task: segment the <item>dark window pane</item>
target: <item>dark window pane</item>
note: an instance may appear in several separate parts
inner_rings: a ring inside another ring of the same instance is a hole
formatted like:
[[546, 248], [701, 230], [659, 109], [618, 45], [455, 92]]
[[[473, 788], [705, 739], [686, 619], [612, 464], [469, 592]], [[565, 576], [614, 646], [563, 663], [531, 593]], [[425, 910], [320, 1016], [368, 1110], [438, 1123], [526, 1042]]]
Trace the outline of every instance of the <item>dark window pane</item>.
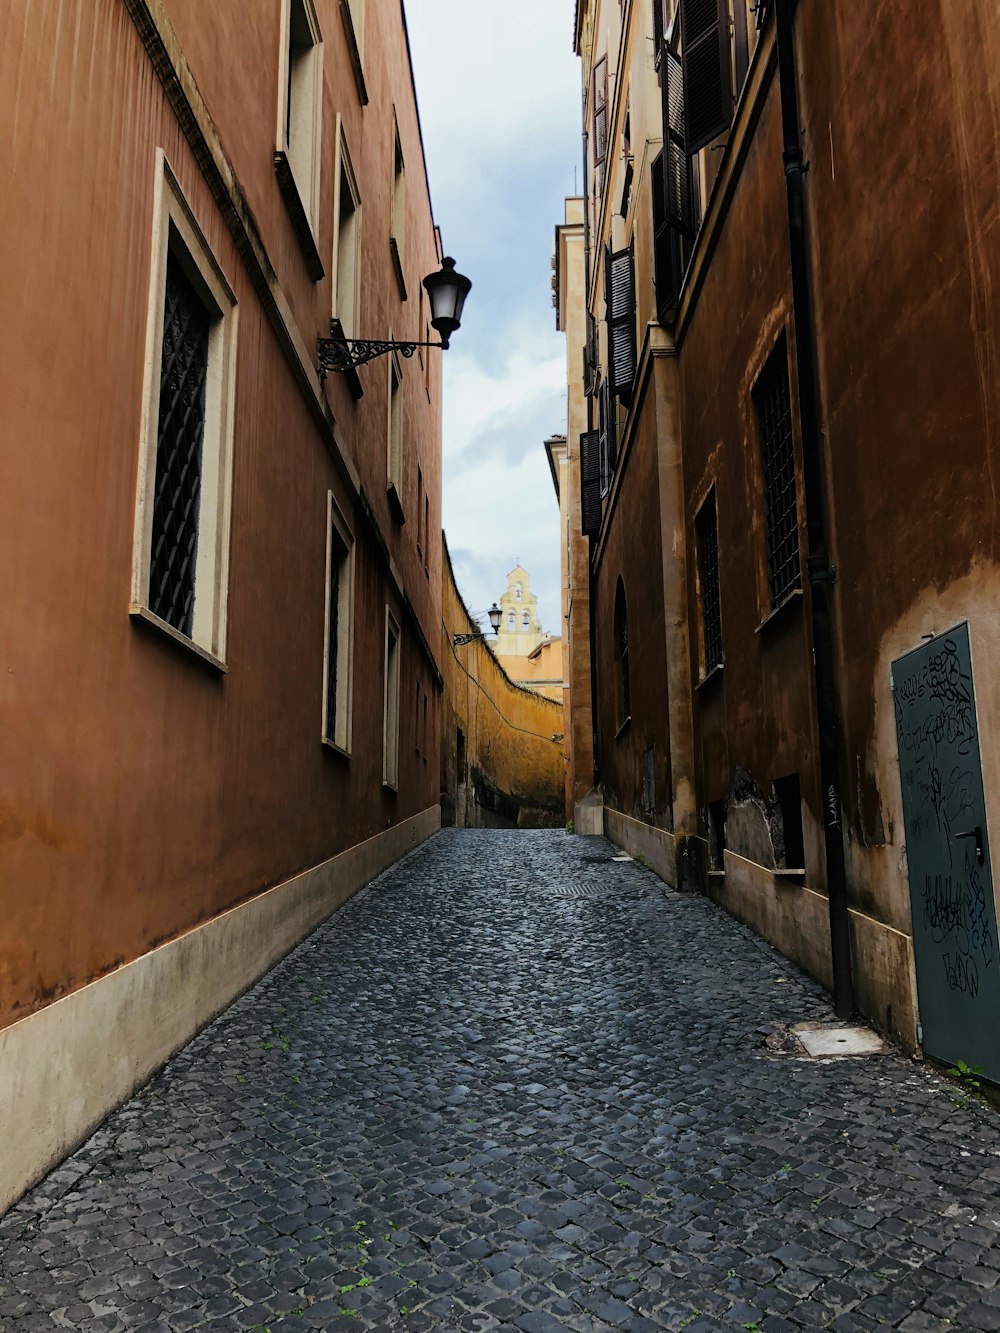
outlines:
[[208, 357], [209, 315], [176, 256], [168, 252], [165, 298], [152, 530], [149, 596], [150, 610], [185, 635], [192, 634], [203, 440], [205, 420], [205, 392]]

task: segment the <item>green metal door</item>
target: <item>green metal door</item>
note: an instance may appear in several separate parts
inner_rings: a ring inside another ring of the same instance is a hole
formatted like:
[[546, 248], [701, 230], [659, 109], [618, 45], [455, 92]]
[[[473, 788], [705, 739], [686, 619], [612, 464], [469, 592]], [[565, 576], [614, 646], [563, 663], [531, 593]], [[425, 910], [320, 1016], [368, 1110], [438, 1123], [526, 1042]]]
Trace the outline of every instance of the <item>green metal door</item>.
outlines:
[[981, 1066], [987, 1077], [1000, 1083], [1000, 965], [968, 627], [965, 622], [895, 661], [892, 668], [918, 993], [924, 1049], [937, 1059]]

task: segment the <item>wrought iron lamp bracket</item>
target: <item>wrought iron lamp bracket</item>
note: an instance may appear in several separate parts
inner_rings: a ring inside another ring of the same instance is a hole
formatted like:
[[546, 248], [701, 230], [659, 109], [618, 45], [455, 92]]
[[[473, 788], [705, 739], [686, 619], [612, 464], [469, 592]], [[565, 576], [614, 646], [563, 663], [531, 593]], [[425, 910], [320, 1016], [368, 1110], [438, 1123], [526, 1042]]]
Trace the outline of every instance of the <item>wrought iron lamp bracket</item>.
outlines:
[[334, 336], [319, 339], [319, 360], [318, 369], [321, 380], [325, 380], [328, 372], [342, 373], [353, 369], [391, 351], [397, 351], [403, 358], [411, 359], [418, 347], [448, 348], [448, 341], [403, 341], [368, 339], [350, 339]]
[[484, 640], [488, 637], [486, 633], [480, 632], [479, 633], [457, 634], [453, 636], [453, 642], [454, 646], [463, 646], [475, 641]]

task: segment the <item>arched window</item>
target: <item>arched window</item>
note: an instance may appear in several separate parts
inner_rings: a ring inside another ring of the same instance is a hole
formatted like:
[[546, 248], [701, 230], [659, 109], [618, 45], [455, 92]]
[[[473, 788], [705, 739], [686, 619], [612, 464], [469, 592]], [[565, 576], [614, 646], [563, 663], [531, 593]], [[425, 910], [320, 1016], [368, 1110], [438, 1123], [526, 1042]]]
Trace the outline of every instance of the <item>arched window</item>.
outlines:
[[511, 609], [508, 614], [508, 626], [507, 624], [508, 631], [515, 631], [515, 612]]
[[619, 578], [616, 593], [614, 623], [614, 632], [615, 654], [619, 670], [621, 716], [620, 720], [621, 726], [631, 717], [630, 699], [630, 687], [628, 649], [628, 630], [627, 609], [623, 581]]
[[530, 617], [528, 611], [524, 611], [522, 617], [522, 630], [526, 632], [530, 629]]
[[515, 600], [520, 601], [522, 600], [522, 585], [519, 581], [515, 585]]

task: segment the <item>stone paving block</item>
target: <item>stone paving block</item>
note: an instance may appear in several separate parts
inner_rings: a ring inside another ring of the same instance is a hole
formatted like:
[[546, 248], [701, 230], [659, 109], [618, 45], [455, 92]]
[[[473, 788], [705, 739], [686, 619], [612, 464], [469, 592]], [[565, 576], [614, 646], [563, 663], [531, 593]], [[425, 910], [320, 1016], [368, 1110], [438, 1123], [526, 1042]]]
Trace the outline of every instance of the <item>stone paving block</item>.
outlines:
[[[636, 862], [613, 862], [610, 843], [553, 832], [446, 832], [392, 869], [326, 923], [198, 1038], [0, 1222], [0, 1329], [21, 1333], [42, 1329], [240, 1332], [254, 1328], [486, 1333], [562, 1328], [580, 1332], [825, 1327], [846, 1333], [878, 1327], [1000, 1329], [1000, 1219], [995, 1219], [997, 1114], [971, 1098], [956, 1106], [945, 1083], [897, 1055], [827, 1063], [771, 1055], [763, 1041], [775, 1026], [832, 1019], [827, 997], [766, 945], [701, 897], [676, 895]], [[560, 897], [553, 888], [600, 888], [593, 898]]]

